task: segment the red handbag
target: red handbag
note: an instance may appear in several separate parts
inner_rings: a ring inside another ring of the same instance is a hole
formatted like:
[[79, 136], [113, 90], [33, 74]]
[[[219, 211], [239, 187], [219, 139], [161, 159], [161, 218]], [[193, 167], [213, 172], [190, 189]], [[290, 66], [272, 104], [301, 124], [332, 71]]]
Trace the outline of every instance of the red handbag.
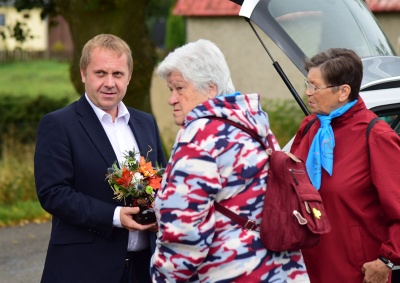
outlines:
[[[321, 234], [327, 233], [332, 229], [324, 207], [322, 201], [320, 194], [312, 184], [307, 174], [304, 162], [292, 154], [282, 151], [276, 151], [271, 147], [267, 146], [256, 133], [236, 123], [229, 120], [217, 117], [209, 117], [209, 118], [221, 120], [238, 128], [244, 131], [254, 138], [266, 149], [270, 156], [267, 184], [267, 188], [265, 193], [261, 225], [258, 225], [253, 221], [238, 215], [217, 202], [215, 202], [215, 209], [239, 224], [249, 230], [260, 230], [260, 236], [263, 243], [269, 250], [278, 251], [295, 250], [312, 247], [319, 242]], [[270, 138], [267, 143], [272, 144]]]

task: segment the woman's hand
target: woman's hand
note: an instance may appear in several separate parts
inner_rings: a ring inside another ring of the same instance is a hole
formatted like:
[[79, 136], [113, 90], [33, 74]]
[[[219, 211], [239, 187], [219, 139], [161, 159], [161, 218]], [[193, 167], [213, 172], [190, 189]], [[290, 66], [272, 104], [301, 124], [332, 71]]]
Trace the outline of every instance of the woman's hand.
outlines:
[[364, 275], [363, 283], [387, 283], [390, 272], [391, 271], [381, 260], [377, 259], [377, 260], [370, 262], [365, 263], [361, 269]]

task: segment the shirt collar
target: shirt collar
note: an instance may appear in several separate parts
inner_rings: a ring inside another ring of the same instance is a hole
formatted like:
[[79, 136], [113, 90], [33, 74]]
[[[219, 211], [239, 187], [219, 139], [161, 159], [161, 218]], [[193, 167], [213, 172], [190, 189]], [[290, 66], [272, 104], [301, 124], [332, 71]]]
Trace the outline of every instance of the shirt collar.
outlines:
[[[92, 102], [88, 97], [86, 93], [85, 92], [85, 97], [93, 109], [96, 115], [101, 122], [105, 117], [110, 117], [111, 119], [111, 115], [106, 112], [95, 105]], [[118, 105], [118, 113], [117, 118], [118, 118], [122, 117], [127, 125], [128, 123], [130, 118], [130, 114], [127, 108], [123, 102], [121, 101]]]

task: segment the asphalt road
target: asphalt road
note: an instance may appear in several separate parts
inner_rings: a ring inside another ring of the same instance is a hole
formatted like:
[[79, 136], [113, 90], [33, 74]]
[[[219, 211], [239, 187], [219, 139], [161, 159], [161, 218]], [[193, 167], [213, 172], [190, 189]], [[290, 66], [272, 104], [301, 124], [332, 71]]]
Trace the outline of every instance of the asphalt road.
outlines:
[[22, 226], [0, 228], [0, 283], [39, 283], [42, 272], [47, 249], [51, 226], [51, 222], [40, 224], [29, 224]]
[[[0, 228], [0, 283], [39, 283], [43, 268], [51, 227], [51, 222], [45, 222], [47, 223], [37, 224], [32, 223], [22, 226]], [[393, 283], [400, 283], [400, 270], [396, 270], [396, 275], [392, 282]]]

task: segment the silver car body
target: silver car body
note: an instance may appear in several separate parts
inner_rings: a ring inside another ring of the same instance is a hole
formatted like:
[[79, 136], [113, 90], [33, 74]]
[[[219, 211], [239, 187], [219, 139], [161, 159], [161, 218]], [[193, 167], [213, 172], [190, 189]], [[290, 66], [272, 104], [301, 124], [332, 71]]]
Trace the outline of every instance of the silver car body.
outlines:
[[[364, 74], [360, 94], [369, 109], [373, 111], [388, 122], [396, 132], [400, 135], [400, 57], [396, 56], [393, 48], [373, 15], [362, 0], [243, 0], [230, 0], [242, 6], [239, 15], [256, 24], [286, 55], [306, 78], [307, 73], [303, 65], [305, 58], [310, 57], [325, 49], [333, 47], [340, 47], [352, 49], [361, 57], [364, 68]], [[288, 149], [290, 145], [286, 145], [284, 149]]]

